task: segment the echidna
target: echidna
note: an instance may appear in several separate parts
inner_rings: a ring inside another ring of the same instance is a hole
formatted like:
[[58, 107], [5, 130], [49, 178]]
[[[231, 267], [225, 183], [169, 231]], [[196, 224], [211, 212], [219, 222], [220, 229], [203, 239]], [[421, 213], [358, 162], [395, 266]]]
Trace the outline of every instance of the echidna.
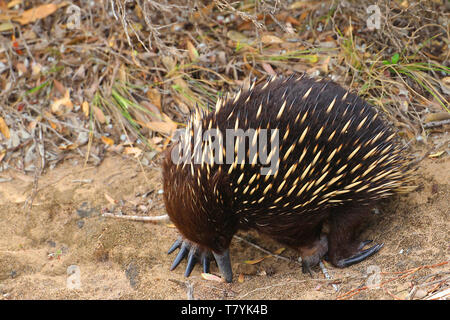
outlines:
[[[177, 142], [167, 150], [163, 166], [164, 202], [169, 216], [181, 234], [169, 251], [180, 250], [172, 265], [171, 271], [187, 256], [188, 262], [185, 275], [189, 276], [196, 262], [202, 261], [204, 272], [209, 272], [209, 261], [213, 254], [226, 281], [231, 283], [232, 277], [229, 248], [233, 236], [239, 229], [254, 229], [300, 252], [304, 271], [317, 264], [326, 254], [330, 262], [338, 267], [344, 267], [360, 262], [378, 251], [383, 244], [376, 244], [370, 248], [363, 249], [369, 242], [356, 240], [360, 227], [370, 214], [369, 204], [403, 189], [408, 176], [409, 157], [404, 154], [404, 147], [397, 141], [396, 134], [371, 105], [333, 82], [325, 80], [316, 80], [304, 75], [287, 77], [273, 76], [268, 81], [237, 92], [232, 98], [218, 99], [215, 111], [205, 114], [197, 109]], [[322, 234], [322, 226], [326, 222], [330, 225], [328, 234]]]

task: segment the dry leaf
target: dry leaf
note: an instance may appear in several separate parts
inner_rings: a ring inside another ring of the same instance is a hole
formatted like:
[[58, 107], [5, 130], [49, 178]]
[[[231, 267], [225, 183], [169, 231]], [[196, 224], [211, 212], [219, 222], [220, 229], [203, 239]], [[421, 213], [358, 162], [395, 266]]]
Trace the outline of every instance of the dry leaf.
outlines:
[[197, 60], [199, 56], [199, 54], [197, 50], [194, 45], [193, 45], [191, 41], [187, 40], [186, 42], [187, 44], [187, 48], [190, 60], [193, 61]]
[[105, 136], [101, 136], [101, 140], [104, 141], [102, 142], [110, 146], [114, 145], [114, 140], [110, 138]]
[[22, 3], [24, 1], [22, 0], [13, 0], [9, 2], [8, 1], [7, 8], [10, 9], [17, 5]]
[[234, 42], [245, 43], [249, 44], [253, 42], [253, 41], [248, 38], [243, 34], [239, 32], [231, 30], [227, 33], [227, 37]]
[[42, 65], [36, 62], [32, 62], [31, 66], [32, 70], [32, 76], [34, 77], [40, 74], [42, 67]]
[[73, 109], [73, 104], [70, 99], [70, 94], [69, 90], [66, 90], [63, 98], [53, 101], [51, 108], [52, 113], [59, 115], [61, 115]]
[[253, 260], [247, 260], [243, 262], [246, 264], [251, 264], [251, 265], [259, 263], [264, 260], [267, 256], [257, 259]]
[[106, 123], [106, 119], [104, 114], [102, 110], [96, 106], [93, 106], [93, 109], [96, 119], [102, 124]]
[[55, 79], [53, 80], [53, 84], [55, 88], [61, 95], [65, 95], [66, 93], [66, 89], [63, 84], [59, 81]]
[[429, 155], [429, 158], [437, 158], [441, 156], [441, 155], [445, 153], [444, 149], [443, 151], [442, 151], [432, 154]]
[[281, 39], [273, 35], [265, 35], [261, 37], [261, 42], [265, 44], [275, 44], [281, 43], [285, 42]]
[[282, 248], [280, 248], [273, 253], [273, 254], [278, 255], [279, 255], [286, 250], [285, 249], [283, 246]]
[[166, 70], [170, 73], [176, 66], [176, 62], [172, 57], [168, 56], [163, 56], [161, 59], [162, 62], [166, 68]]
[[0, 24], [0, 32], [3, 32], [11, 30], [14, 28], [13, 24], [9, 22], [5, 22]]
[[409, 4], [407, 0], [404, 1], [399, 5], [405, 9], [407, 9], [409, 6]]
[[147, 96], [150, 101], [160, 110], [161, 110], [161, 95], [158, 89], [156, 89], [152, 88], [147, 91]]
[[151, 121], [151, 122], [144, 123], [146, 127], [154, 131], [170, 136], [175, 131], [177, 127], [176, 123], [172, 122], [155, 121]]
[[224, 282], [223, 279], [219, 277], [209, 273], [201, 273], [202, 278], [206, 280], [211, 281]]
[[0, 131], [6, 139], [10, 139], [10, 132], [8, 127], [6, 123], [2, 117], [0, 115]]
[[292, 10], [298, 9], [310, 6], [312, 4], [307, 2], [309, 1], [297, 1], [295, 2], [289, 6], [289, 9]]
[[34, 8], [28, 9], [30, 10], [25, 10], [19, 17], [13, 18], [13, 20], [18, 22], [23, 25], [34, 22], [37, 20], [42, 19], [52, 14], [61, 7], [65, 6], [68, 4], [64, 2], [63, 3], [56, 5], [58, 4], [44, 4]]
[[3, 160], [6, 154], [6, 150], [1, 150], [0, 153], [0, 162]]
[[245, 282], [244, 281], [244, 274], [240, 274], [238, 278], [238, 282], [241, 283]]
[[276, 73], [273, 69], [271, 65], [267, 63], [262, 63], [262, 66], [265, 71], [269, 74], [272, 75], [276, 75]]
[[290, 16], [289, 16], [286, 18], [286, 22], [291, 23], [293, 25], [298, 26], [302, 24], [296, 19]]
[[135, 155], [133, 156], [138, 157], [142, 154], [142, 150], [138, 148], [134, 147], [126, 147], [124, 150], [124, 154], [131, 155]]
[[61, 145], [57, 148], [64, 151], [76, 149], [78, 146], [78, 144], [74, 143], [66, 145]]
[[89, 103], [86, 101], [84, 101], [81, 106], [82, 108], [83, 114], [84, 112], [85, 117], [89, 117]]
[[19, 76], [20, 75], [27, 72], [27, 66], [26, 68], [25, 64], [21, 63], [17, 63], [16, 67], [19, 72]]

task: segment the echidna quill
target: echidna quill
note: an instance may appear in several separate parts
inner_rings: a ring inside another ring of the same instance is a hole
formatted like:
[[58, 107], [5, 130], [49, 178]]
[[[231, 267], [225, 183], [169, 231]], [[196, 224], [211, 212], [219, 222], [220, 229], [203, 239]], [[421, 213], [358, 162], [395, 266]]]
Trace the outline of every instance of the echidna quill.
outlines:
[[[179, 140], [167, 150], [163, 166], [164, 201], [169, 217], [182, 235], [168, 251], [180, 250], [173, 263], [171, 271], [187, 256], [188, 260], [185, 275], [189, 276], [196, 262], [202, 262], [204, 272], [209, 272], [209, 261], [214, 257], [225, 280], [231, 283], [232, 275], [229, 248], [233, 235], [240, 229], [253, 229], [297, 250], [302, 259], [303, 272], [308, 270], [326, 256], [334, 266], [342, 268], [359, 262], [371, 256], [381, 248], [381, 243], [364, 250], [369, 241], [356, 240], [361, 227], [371, 213], [370, 203], [404, 190], [409, 172], [409, 158], [396, 138], [396, 134], [371, 105], [333, 82], [295, 75], [288, 78], [274, 76], [266, 82], [258, 85], [252, 84], [248, 90], [241, 90], [232, 97], [218, 100], [215, 111], [205, 114], [198, 109], [194, 112]], [[321, 228], [326, 221], [330, 227], [326, 235]]]

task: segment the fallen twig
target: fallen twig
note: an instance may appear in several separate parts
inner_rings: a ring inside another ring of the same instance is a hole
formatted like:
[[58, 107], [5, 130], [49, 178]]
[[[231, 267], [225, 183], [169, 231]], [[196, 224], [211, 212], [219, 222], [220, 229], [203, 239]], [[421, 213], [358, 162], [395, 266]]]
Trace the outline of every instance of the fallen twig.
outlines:
[[117, 215], [107, 212], [106, 212], [101, 215], [104, 217], [108, 217], [120, 219], [136, 221], [143, 222], [160, 222], [169, 221], [169, 219], [168, 215], [154, 216], [138, 216], [130, 215], [132, 216], [126, 215]]
[[446, 120], [439, 121], [435, 121], [427, 123], [422, 126], [426, 129], [427, 129], [435, 127], [442, 126], [448, 124], [450, 124], [450, 119], [446, 119]]

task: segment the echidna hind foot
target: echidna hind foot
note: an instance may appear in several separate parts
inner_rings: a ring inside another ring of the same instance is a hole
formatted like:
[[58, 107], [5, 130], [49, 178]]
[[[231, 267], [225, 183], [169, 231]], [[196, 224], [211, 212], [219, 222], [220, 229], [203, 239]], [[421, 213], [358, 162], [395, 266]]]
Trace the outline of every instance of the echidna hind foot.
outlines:
[[345, 207], [337, 209], [330, 214], [330, 231], [328, 237], [328, 252], [327, 256], [330, 262], [335, 266], [341, 268], [347, 267], [360, 262], [372, 256], [382, 248], [384, 244], [376, 244], [367, 249], [363, 249], [373, 240], [367, 240], [361, 241], [357, 239], [361, 231], [361, 227], [371, 214], [368, 206], [361, 206], [359, 207]]
[[303, 273], [308, 273], [312, 275], [311, 267], [318, 265], [321, 260], [326, 254], [328, 251], [328, 241], [327, 236], [323, 234], [320, 238], [315, 241], [310, 245], [298, 247], [298, 250], [300, 254], [302, 262], [302, 269]]

